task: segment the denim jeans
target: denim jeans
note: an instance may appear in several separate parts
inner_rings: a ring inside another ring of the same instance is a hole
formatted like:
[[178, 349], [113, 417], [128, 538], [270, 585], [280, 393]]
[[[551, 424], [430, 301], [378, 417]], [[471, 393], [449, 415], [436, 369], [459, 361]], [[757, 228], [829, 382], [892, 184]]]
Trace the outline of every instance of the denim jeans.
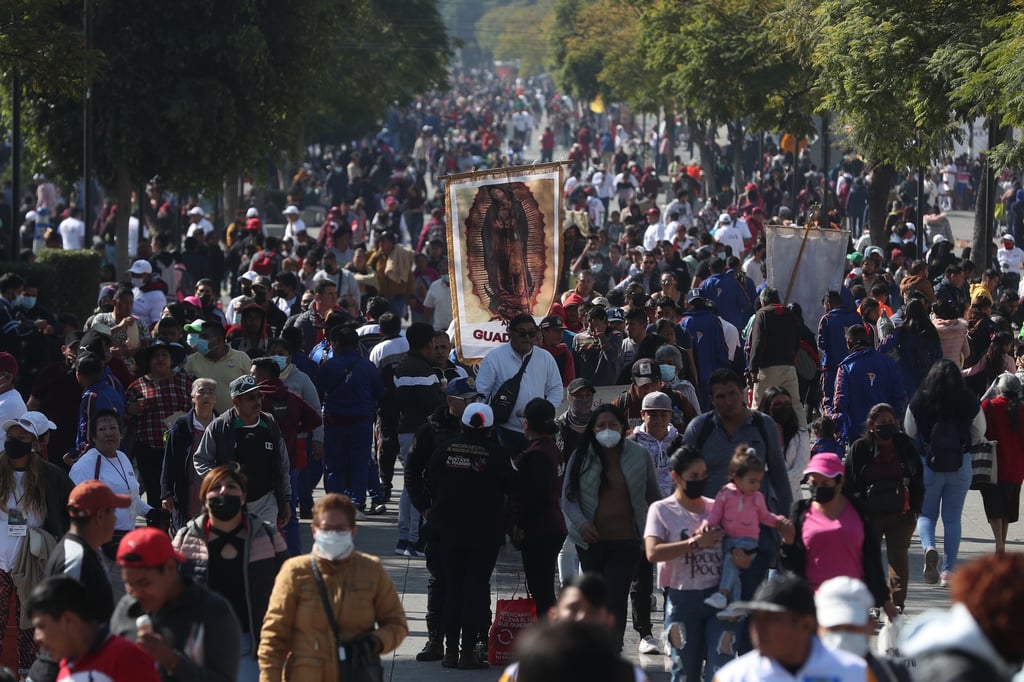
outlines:
[[733, 549], [753, 550], [758, 548], [758, 540], [754, 538], [738, 537], [726, 537], [723, 541], [723, 565], [719, 588], [723, 592], [727, 591], [729, 602], [740, 601], [742, 570], [737, 568], [732, 560], [731, 553]]
[[[711, 682], [718, 670], [734, 658], [733, 633], [736, 624], [727, 623], [716, 618], [718, 611], [703, 604], [704, 600], [718, 589], [714, 587], [701, 590], [667, 590], [664, 603], [664, 627], [667, 634], [672, 623], [678, 623], [682, 644], [678, 649], [670, 646], [672, 666], [671, 682], [695, 682], [701, 679], [701, 670], [704, 666], [703, 682]], [[745, 622], [739, 625], [745, 628]]]
[[[419, 542], [420, 513], [411, 502], [408, 490], [403, 487], [399, 502], [398, 531], [399, 541], [407, 541], [414, 544]], [[415, 433], [398, 433], [399, 457], [404, 469], [407, 456], [415, 437]]]
[[240, 651], [239, 666], [237, 680], [239, 682], [258, 682], [259, 678], [259, 667], [256, 655], [256, 647], [251, 633], [242, 633], [240, 641]]
[[298, 473], [298, 500], [300, 509], [308, 511], [312, 509], [313, 503], [313, 491], [319, 483], [323, 475], [324, 468], [323, 463], [323, 459], [318, 460], [308, 457], [304, 466]]
[[614, 636], [620, 652], [626, 626], [627, 616], [628, 596], [634, 572], [643, 551], [639, 540], [617, 540], [589, 543], [587, 549], [577, 545], [581, 566], [584, 572], [592, 571], [600, 574], [604, 577], [607, 587], [609, 610], [615, 615], [615, 627]]
[[923, 549], [936, 548], [936, 521], [941, 517], [944, 529], [941, 571], [952, 571], [955, 565], [960, 545], [962, 529], [961, 524], [963, 508], [972, 479], [972, 467], [970, 457], [965, 454], [960, 469], [954, 472], [935, 472], [925, 464], [923, 473], [925, 490], [921, 511], [917, 523], [917, 529]]
[[292, 495], [288, 502], [291, 514], [289, 522], [282, 529], [285, 542], [287, 546], [288, 554], [291, 557], [297, 556], [302, 553], [300, 530], [297, 506], [298, 508], [299, 490], [298, 486], [299, 472], [293, 468], [289, 473], [291, 484]]

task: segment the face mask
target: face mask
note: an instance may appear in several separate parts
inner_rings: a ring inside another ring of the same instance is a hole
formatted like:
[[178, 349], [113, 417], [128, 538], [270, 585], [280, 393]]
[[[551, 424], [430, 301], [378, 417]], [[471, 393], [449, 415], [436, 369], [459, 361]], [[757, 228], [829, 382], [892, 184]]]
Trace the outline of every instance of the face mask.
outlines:
[[261, 305], [267, 301], [267, 291], [259, 291], [254, 293], [254, 300], [257, 304], [261, 304]]
[[16, 307], [20, 307], [23, 305], [24, 297], [23, 295], [17, 295], [13, 301], [13, 305]]
[[701, 480], [689, 480], [685, 481], [683, 490], [684, 496], [690, 499], [696, 499], [703, 496], [707, 487], [707, 482], [706, 478]]
[[276, 356], [271, 356], [278, 366], [279, 370], [283, 371], [286, 366], [288, 362], [288, 358], [286, 356], [282, 356], [274, 355]]
[[771, 415], [774, 421], [780, 424], [788, 422], [794, 414], [793, 408], [789, 406], [774, 408], [771, 411]]
[[99, 311], [108, 313], [112, 312], [114, 308], [113, 302], [106, 302], [108, 303], [103, 303], [99, 305]]
[[193, 348], [198, 347], [199, 339], [199, 334], [194, 332], [188, 334], [186, 338], [186, 344]]
[[897, 424], [882, 424], [876, 426], [874, 430], [879, 439], [888, 441], [892, 439], [896, 434], [900, 432], [900, 426]]
[[811, 496], [813, 501], [823, 504], [826, 504], [830, 502], [835, 498], [838, 491], [837, 487], [811, 486]]
[[576, 417], [584, 417], [588, 416], [592, 408], [593, 401], [592, 398], [577, 398], [569, 396], [569, 409]]
[[228, 521], [235, 518], [241, 510], [242, 503], [240, 496], [232, 495], [222, 495], [211, 499], [207, 500], [207, 506], [212, 516], [221, 521]]
[[32, 444], [13, 438], [8, 438], [5, 443], [5, 452], [9, 459], [21, 459], [28, 456], [32, 450]]
[[719, 260], [725, 260], [726, 258], [726, 253], [724, 252], [720, 252], [716, 254], [716, 255]]
[[314, 543], [318, 554], [324, 558], [333, 561], [347, 558], [354, 551], [354, 546], [351, 531], [332, 531], [318, 530], [314, 539]]
[[21, 296], [21, 306], [27, 309], [31, 309], [35, 307], [37, 301], [37, 297], [33, 296]]
[[203, 308], [208, 308], [212, 305], [213, 301], [213, 297], [210, 295], [204, 294], [200, 299], [201, 304]]
[[141, 287], [144, 283], [144, 279], [142, 278], [136, 277], [132, 277], [131, 280], [133, 286], [137, 287]]
[[603, 269], [603, 265], [602, 263], [590, 264], [590, 271], [592, 274], [596, 274], [600, 273]]
[[868, 636], [862, 633], [843, 631], [832, 631], [821, 636], [821, 641], [828, 649], [839, 650], [864, 658], [868, 652], [869, 648], [869, 641]]
[[195, 347], [201, 355], [207, 355], [210, 350], [209, 343], [208, 339], [198, 338], [195, 343]]
[[619, 444], [621, 440], [621, 433], [618, 431], [610, 429], [606, 429], [596, 433], [595, 438], [600, 445], [605, 448], [612, 448]]
[[675, 377], [676, 373], [676, 369], [674, 365], [666, 364], [660, 364], [659, 366], [662, 380], [666, 382], [672, 381]]

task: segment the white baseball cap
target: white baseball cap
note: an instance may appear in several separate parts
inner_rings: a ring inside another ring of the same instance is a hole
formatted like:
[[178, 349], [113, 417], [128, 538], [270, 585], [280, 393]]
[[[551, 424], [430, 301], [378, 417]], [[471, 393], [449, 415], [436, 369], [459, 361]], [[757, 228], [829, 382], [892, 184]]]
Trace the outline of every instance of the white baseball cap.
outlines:
[[259, 218], [259, 210], [255, 207], [249, 207], [246, 213], [246, 218]]
[[864, 625], [868, 623], [870, 616], [869, 610], [874, 606], [874, 598], [864, 583], [860, 580], [845, 576], [839, 576], [828, 580], [822, 583], [815, 595], [815, 601], [818, 623], [823, 627], [833, 627], [841, 625]]
[[732, 217], [727, 213], [721, 213], [718, 219], [719, 224], [727, 225], [732, 223]]
[[950, 241], [942, 234], [937, 234], [933, 236], [932, 244], [935, 245], [944, 242]]
[[129, 270], [130, 273], [138, 275], [145, 274], [152, 274], [152, 265], [146, 260], [140, 259], [133, 262]]
[[466, 407], [461, 419], [462, 424], [468, 427], [476, 429], [488, 428], [494, 425], [494, 420], [493, 412], [490, 406], [485, 403], [471, 403]]
[[205, 216], [204, 210], [200, 206], [196, 206], [188, 210], [187, 215], [192, 216], [197, 216], [201, 217]]
[[296, 215], [296, 216], [300, 214], [298, 207], [294, 205], [289, 205], [282, 211], [282, 215]]

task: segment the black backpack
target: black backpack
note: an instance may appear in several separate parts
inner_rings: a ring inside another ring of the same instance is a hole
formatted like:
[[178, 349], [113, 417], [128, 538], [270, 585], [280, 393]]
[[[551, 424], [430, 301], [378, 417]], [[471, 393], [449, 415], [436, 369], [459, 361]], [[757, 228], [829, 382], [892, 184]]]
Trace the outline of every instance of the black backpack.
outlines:
[[937, 419], [930, 424], [930, 428], [922, 428], [918, 436], [920, 442], [924, 460], [932, 471], [940, 473], [948, 473], [958, 471], [962, 464], [967, 445], [963, 422], [944, 419]]

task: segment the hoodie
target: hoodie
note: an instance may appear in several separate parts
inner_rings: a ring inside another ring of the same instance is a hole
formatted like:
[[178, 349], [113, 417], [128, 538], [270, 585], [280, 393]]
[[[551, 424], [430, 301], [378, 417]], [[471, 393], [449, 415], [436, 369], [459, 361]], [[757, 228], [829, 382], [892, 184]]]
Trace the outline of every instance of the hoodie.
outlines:
[[942, 681], [957, 680], [1011, 680], [1020, 667], [1006, 661], [999, 655], [964, 604], [955, 603], [948, 611], [931, 610], [906, 625], [901, 635], [901, 651], [905, 656], [917, 660], [917, 679]]
[[321, 426], [323, 421], [319, 414], [302, 398], [288, 389], [282, 380], [278, 379], [266, 379], [259, 383], [263, 411], [273, 416], [283, 436], [288, 452], [291, 469], [298, 470], [305, 466], [307, 440], [298, 438]]
[[670, 473], [669, 459], [674, 451], [682, 444], [681, 435], [674, 425], [669, 424], [667, 433], [664, 439], [659, 440], [647, 432], [643, 423], [634, 428], [632, 438], [646, 449], [653, 459], [658, 486], [663, 497], [670, 495], [674, 487]]

